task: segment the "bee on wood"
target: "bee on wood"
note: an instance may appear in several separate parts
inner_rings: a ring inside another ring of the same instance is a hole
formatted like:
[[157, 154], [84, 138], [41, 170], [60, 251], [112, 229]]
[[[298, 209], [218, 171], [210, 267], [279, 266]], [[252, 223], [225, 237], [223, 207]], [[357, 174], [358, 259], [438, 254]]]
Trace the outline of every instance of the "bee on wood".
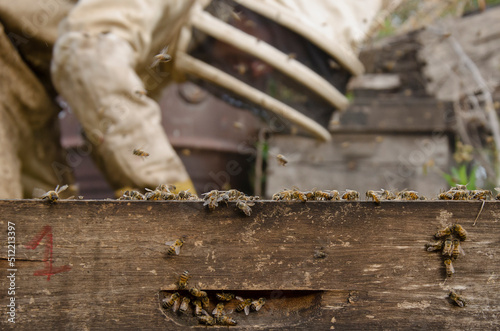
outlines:
[[315, 251], [314, 255], [312, 256], [317, 259], [322, 259], [326, 257], [326, 253], [325, 253], [321, 251]]
[[133, 151], [133, 155], [139, 156], [145, 158], [149, 156], [150, 156], [150, 154], [140, 149], [134, 149]]
[[145, 188], [146, 192], [147, 191], [145, 195], [144, 196], [145, 200], [162, 200], [162, 192], [159, 190], [158, 189], [152, 190], [148, 188]]
[[227, 206], [230, 199], [228, 192], [227, 191], [225, 192], [220, 192], [219, 196], [217, 198], [217, 203], [221, 203], [222, 202], [226, 204], [226, 206]]
[[455, 270], [452, 263], [451, 259], [445, 259], [444, 262], [446, 269], [446, 273], [448, 277], [451, 277], [455, 272]]
[[199, 298], [207, 297], [207, 293], [204, 291], [202, 291], [195, 287], [194, 287], [190, 289], [189, 292], [192, 296]]
[[439, 250], [443, 248], [443, 244], [444, 242], [442, 240], [437, 242], [431, 243], [427, 243], [425, 246], [427, 251], [434, 251]]
[[178, 194], [178, 199], [181, 200], [191, 200], [199, 198], [194, 194], [193, 194], [187, 190], [180, 190]]
[[170, 298], [165, 298], [162, 300], [162, 304], [165, 309], [167, 309], [173, 306], [174, 306], [174, 311], [176, 311], [178, 307], [175, 306], [178, 306], [178, 299], [180, 298], [180, 294], [176, 292], [169, 297]]
[[212, 312], [213, 317], [217, 318], [223, 316], [224, 314], [224, 304], [222, 303], [218, 303]]
[[194, 308], [193, 311], [194, 315], [197, 316], [201, 316], [203, 311], [202, 304], [203, 303], [199, 300], [195, 300], [193, 303]]
[[457, 190], [452, 190], [448, 191], [453, 195], [453, 200], [468, 200], [469, 196], [469, 191], [465, 189], [455, 189]]
[[449, 192], [443, 192], [439, 194], [438, 197], [439, 200], [453, 200], [453, 194], [452, 194]]
[[307, 201], [307, 197], [306, 194], [300, 191], [296, 188], [295, 187], [292, 191], [292, 199], [299, 200], [303, 202], [305, 202]]
[[199, 315], [198, 320], [200, 324], [204, 324], [208, 326], [212, 326], [216, 324], [216, 319], [211, 316], [204, 310], [202, 311], [203, 315], [204, 316], [200, 316]]
[[437, 239], [450, 235], [452, 231], [450, 226], [449, 226], [445, 228], [444, 229], [439, 231], [434, 235], [436, 239]]
[[372, 199], [376, 204], [380, 204], [380, 200], [378, 195], [375, 191], [371, 190], [370, 190], [366, 192], [366, 195], [367, 199]]
[[449, 296], [450, 299], [457, 305], [462, 308], [466, 306], [468, 302], [462, 297], [458, 295], [458, 294], [453, 291], [450, 291]]
[[466, 240], [467, 236], [467, 232], [462, 226], [458, 224], [454, 224], [452, 228], [452, 231], [457, 235], [458, 235], [461, 240]]
[[178, 283], [178, 289], [185, 289], [187, 286], [188, 281], [191, 276], [190, 276], [188, 271], [187, 270], [183, 272], [179, 278]]
[[249, 315], [250, 311], [250, 307], [253, 301], [253, 299], [243, 299], [242, 297], [236, 296], [235, 298], [241, 302], [237, 305], [236, 310], [237, 311], [239, 312], [244, 311], [246, 315]]
[[167, 53], [168, 51], [168, 46], [166, 46], [166, 47], [162, 49], [162, 51], [158, 54], [154, 56], [154, 60], [150, 67], [152, 68], [156, 67], [159, 63], [164, 62], [166, 63], [167, 62], [171, 61], [172, 59], [171, 55]]
[[359, 193], [356, 191], [348, 189], [346, 189], [345, 193], [341, 196], [342, 200], [346, 200], [351, 201], [359, 200]]
[[207, 206], [210, 211], [216, 210], [215, 209], [217, 206], [218, 208], [217, 197], [215, 196], [213, 197], [209, 197], [211, 198], [206, 199], [203, 205], [203, 206]]
[[233, 319], [228, 316], [221, 316], [216, 318], [216, 323], [220, 325], [230, 326], [234, 326], [237, 325], [237, 322]]
[[210, 302], [208, 296], [206, 296], [201, 298], [202, 306], [204, 309], [208, 309], [210, 305]]
[[231, 293], [216, 293], [216, 296], [217, 300], [222, 301], [232, 301], [230, 300], [234, 299], [235, 295]]
[[259, 311], [263, 306], [266, 302], [266, 299], [262, 297], [257, 300], [252, 301], [251, 305], [251, 309], [254, 311]]
[[145, 200], [145, 196], [141, 193], [137, 191], [133, 190], [126, 190], [121, 197], [117, 198], [120, 200]]
[[451, 237], [447, 237], [444, 242], [442, 251], [442, 255], [447, 256], [451, 256], [453, 251], [453, 242]]
[[168, 250], [167, 253], [169, 255], [179, 255], [180, 251], [180, 249], [183, 245], [184, 244], [184, 240], [182, 238], [180, 239], [175, 240], [175, 242], [166, 242], [166, 245], [170, 245]]
[[237, 200], [236, 203], [236, 207], [246, 214], [246, 216], [250, 216], [251, 214], [252, 209], [249, 207], [255, 205], [255, 203], [248, 201], [246, 202], [241, 200]]
[[456, 239], [453, 239], [453, 244], [452, 257], [455, 261], [457, 259], [459, 255], [460, 255], [464, 256], [465, 254], [460, 244], [460, 240]]
[[468, 199], [471, 200], [489, 200], [492, 196], [492, 192], [488, 190], [471, 190]]
[[178, 310], [180, 313], [184, 313], [188, 310], [190, 301], [190, 298], [186, 297], [185, 296], [182, 300]]
[[276, 158], [281, 166], [286, 166], [286, 165], [288, 162], [287, 158], [283, 155], [282, 154], [278, 154], [276, 157]]
[[397, 197], [395, 193], [394, 195], [394, 192], [388, 190], [382, 189], [381, 190], [381, 199], [386, 200], [395, 200]]
[[55, 189], [47, 192], [40, 196], [41, 201], [42, 200], [46, 200], [51, 203], [53, 203], [60, 199], [59, 194], [64, 191], [70, 186], [66, 185], [65, 185], [61, 187], [60, 188], [58, 184]]
[[397, 198], [399, 200], [406, 200], [410, 201], [415, 200], [419, 200], [420, 198], [418, 192], [414, 191], [409, 191], [405, 190], [398, 193]]

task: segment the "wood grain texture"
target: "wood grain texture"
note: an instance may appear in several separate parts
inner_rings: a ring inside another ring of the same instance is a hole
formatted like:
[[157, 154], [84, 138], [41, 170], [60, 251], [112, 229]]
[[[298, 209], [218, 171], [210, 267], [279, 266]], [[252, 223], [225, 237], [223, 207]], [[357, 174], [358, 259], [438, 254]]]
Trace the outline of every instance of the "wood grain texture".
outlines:
[[[250, 217], [246, 217], [231, 203], [212, 212], [205, 210], [200, 202], [95, 201], [64, 201], [51, 205], [39, 201], [21, 200], [17, 201], [0, 201], [0, 225], [2, 229], [1, 272], [0, 291], [7, 293], [6, 230], [8, 221], [16, 223], [16, 278], [17, 328], [24, 329], [139, 329], [182, 329], [187, 326], [198, 327], [195, 317], [179, 317], [159, 307], [159, 294], [175, 291], [178, 276], [187, 269], [191, 275], [190, 284], [211, 291], [228, 290], [250, 296], [265, 295], [269, 301], [259, 313], [251, 313], [248, 317], [234, 313], [242, 328], [274, 329], [279, 328], [360, 329], [499, 328], [500, 270], [500, 203], [487, 201], [475, 227], [471, 226], [482, 204], [477, 201], [448, 201], [384, 202], [379, 206], [369, 202], [257, 202]], [[441, 227], [459, 222], [469, 233], [469, 238], [461, 244], [466, 253], [455, 262], [456, 275], [446, 278], [441, 255], [425, 251], [424, 246]], [[70, 265], [72, 270], [47, 277], [32, 275], [35, 271], [44, 268], [44, 242], [35, 250], [25, 249], [26, 245], [48, 224], [53, 229], [53, 266]], [[165, 241], [176, 239], [186, 235], [180, 256], [167, 256]], [[457, 308], [446, 298], [451, 288], [464, 295], [471, 303], [464, 308]], [[6, 319], [6, 305], [3, 298], [0, 308], [2, 328], [10, 326]], [[316, 249], [327, 254], [324, 259], [313, 258]]]

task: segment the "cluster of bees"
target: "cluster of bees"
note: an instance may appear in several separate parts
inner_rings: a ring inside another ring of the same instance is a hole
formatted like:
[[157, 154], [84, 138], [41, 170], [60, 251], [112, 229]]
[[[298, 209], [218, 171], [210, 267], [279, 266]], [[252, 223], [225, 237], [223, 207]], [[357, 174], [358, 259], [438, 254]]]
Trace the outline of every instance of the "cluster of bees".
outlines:
[[446, 270], [447, 277], [451, 277], [455, 272], [452, 262], [457, 259], [461, 255], [465, 255], [465, 253], [461, 247], [460, 242], [466, 240], [467, 236], [467, 232], [462, 226], [458, 224], [447, 226], [447, 227], [437, 232], [434, 236], [438, 241], [436, 242], [426, 244], [427, 251], [442, 251], [443, 260]]
[[187, 190], [182, 190], [175, 194], [176, 187], [173, 185], [168, 185], [162, 184], [157, 187], [153, 190], [145, 188], [146, 193], [144, 194], [138, 191], [132, 190], [128, 190], [123, 193], [117, 200], [199, 200], [197, 195], [192, 193]]
[[[321, 190], [301, 191], [296, 188], [290, 189], [292, 190], [285, 189], [273, 195], [272, 200], [283, 201], [300, 201], [304, 202], [309, 201], [356, 201], [360, 199], [360, 195], [357, 191], [348, 189], [343, 192], [342, 193], [336, 190]], [[379, 204], [381, 200], [421, 200], [426, 199], [416, 191], [404, 190], [399, 192], [395, 192], [383, 189], [378, 191], [370, 190], [366, 192], [366, 196], [367, 200], [372, 200], [378, 204]]]
[[254, 200], [258, 200], [261, 199], [257, 196], [247, 196], [242, 192], [232, 189], [231, 190], [225, 191], [212, 190], [212, 191], [202, 194], [204, 202], [203, 206], [205, 206], [211, 211], [215, 210], [221, 203], [225, 203], [227, 207], [229, 201], [236, 201], [236, 207], [243, 212], [246, 216], [250, 216], [252, 210], [250, 207], [254, 205]]
[[[457, 185], [451, 188], [447, 192], [443, 192], [438, 195], [438, 199], [443, 200], [488, 200], [492, 198], [492, 192], [488, 190], [484, 190], [480, 189], [476, 190], [468, 190], [465, 185]], [[500, 193], [495, 197], [498, 201], [500, 198]]]
[[177, 283], [177, 290], [187, 290], [187, 295], [183, 296], [178, 292], [169, 295], [161, 300], [164, 309], [172, 309], [173, 312], [179, 314], [186, 314], [191, 306], [192, 314], [197, 318], [199, 323], [209, 326], [219, 325], [224, 326], [232, 326], [237, 325], [237, 321], [229, 316], [232, 312], [232, 310], [225, 311], [225, 305], [234, 299], [239, 301], [236, 307], [236, 312], [243, 312], [248, 316], [251, 310], [257, 312], [266, 304], [266, 299], [262, 297], [258, 299], [244, 298], [235, 295], [231, 293], [216, 293], [214, 298], [218, 301], [213, 310], [209, 313], [211, 306], [209, 297], [206, 291], [203, 291], [195, 287], [188, 288], [188, 282], [191, 277], [188, 271], [184, 271], [180, 276]]

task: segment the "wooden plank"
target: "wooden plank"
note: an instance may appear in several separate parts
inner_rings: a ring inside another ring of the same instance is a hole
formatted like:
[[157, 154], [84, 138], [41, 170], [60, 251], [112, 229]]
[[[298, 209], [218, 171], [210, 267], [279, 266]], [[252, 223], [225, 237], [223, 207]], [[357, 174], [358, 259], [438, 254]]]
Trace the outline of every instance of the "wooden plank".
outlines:
[[[482, 203], [477, 201], [449, 201], [383, 202], [379, 207], [371, 202], [257, 202], [250, 217], [244, 216], [232, 203], [213, 212], [204, 209], [201, 202], [95, 201], [63, 201], [51, 205], [36, 200], [19, 201], [0, 201], [0, 225], [6, 230], [9, 222], [15, 222], [16, 250], [16, 328], [123, 329], [182, 329], [187, 326], [198, 327], [195, 317], [177, 315], [160, 307], [159, 299], [175, 290], [178, 275], [188, 269], [192, 276], [190, 283], [212, 293], [223, 290], [254, 297], [265, 296], [269, 301], [260, 312], [245, 316], [236, 312], [230, 315], [238, 320], [240, 328], [257, 327], [261, 329], [303, 327], [347, 329], [420, 328], [499, 328], [500, 267], [498, 239], [500, 234], [500, 203], [487, 201], [476, 226], [472, 225]], [[446, 279], [440, 254], [425, 251], [424, 246], [437, 230], [453, 222], [461, 223], [469, 232], [469, 237], [462, 245], [467, 254], [455, 262], [456, 274]], [[51, 230], [53, 268], [67, 265], [72, 269], [48, 276], [35, 276], [36, 271], [46, 267], [45, 257], [49, 235], [48, 231], [35, 250], [25, 248], [43, 229]], [[7, 292], [7, 240], [2, 230], [0, 291]], [[167, 256], [164, 242], [186, 235], [180, 256]], [[464, 309], [453, 306], [446, 298], [450, 289], [456, 289], [471, 301]], [[8, 325], [6, 299], [0, 307], [2, 328]], [[327, 256], [323, 259], [314, 259], [315, 250], [323, 250]]]

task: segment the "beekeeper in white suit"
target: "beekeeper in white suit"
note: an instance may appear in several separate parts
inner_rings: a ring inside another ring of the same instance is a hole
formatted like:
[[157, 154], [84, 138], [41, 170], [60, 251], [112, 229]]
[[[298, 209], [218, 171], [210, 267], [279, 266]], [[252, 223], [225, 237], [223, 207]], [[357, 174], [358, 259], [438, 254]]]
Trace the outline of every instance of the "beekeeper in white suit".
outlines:
[[[255, 0], [247, 1], [145, 0], [17, 1], [0, 0], [0, 144], [3, 148], [0, 163], [0, 198], [30, 198], [34, 187], [50, 190], [59, 184], [68, 184], [73, 180], [60, 145], [57, 118], [59, 109], [54, 100], [58, 94], [66, 101], [81, 123], [86, 137], [92, 145], [95, 160], [114, 189], [154, 187], [163, 183], [175, 184], [179, 189], [193, 189], [193, 185], [182, 163], [169, 142], [160, 122], [160, 107], [154, 99], [165, 85], [175, 80], [195, 78], [208, 81], [270, 111], [295, 124], [319, 139], [329, 140], [328, 132], [320, 125], [285, 102], [278, 100], [229, 73], [190, 55], [194, 29], [250, 55], [295, 81], [337, 109], [345, 108], [347, 101], [341, 92], [316, 72], [266, 42], [228, 23], [227, 15], [218, 17], [206, 8], [238, 6], [274, 22], [311, 42], [351, 74], [361, 74], [362, 67], [355, 55], [355, 47], [363, 38], [380, 6], [380, 1], [345, 1]], [[132, 151], [141, 148], [150, 155], [139, 161]], [[233, 20], [240, 21], [236, 10]], [[282, 59], [289, 59], [285, 66]]]

